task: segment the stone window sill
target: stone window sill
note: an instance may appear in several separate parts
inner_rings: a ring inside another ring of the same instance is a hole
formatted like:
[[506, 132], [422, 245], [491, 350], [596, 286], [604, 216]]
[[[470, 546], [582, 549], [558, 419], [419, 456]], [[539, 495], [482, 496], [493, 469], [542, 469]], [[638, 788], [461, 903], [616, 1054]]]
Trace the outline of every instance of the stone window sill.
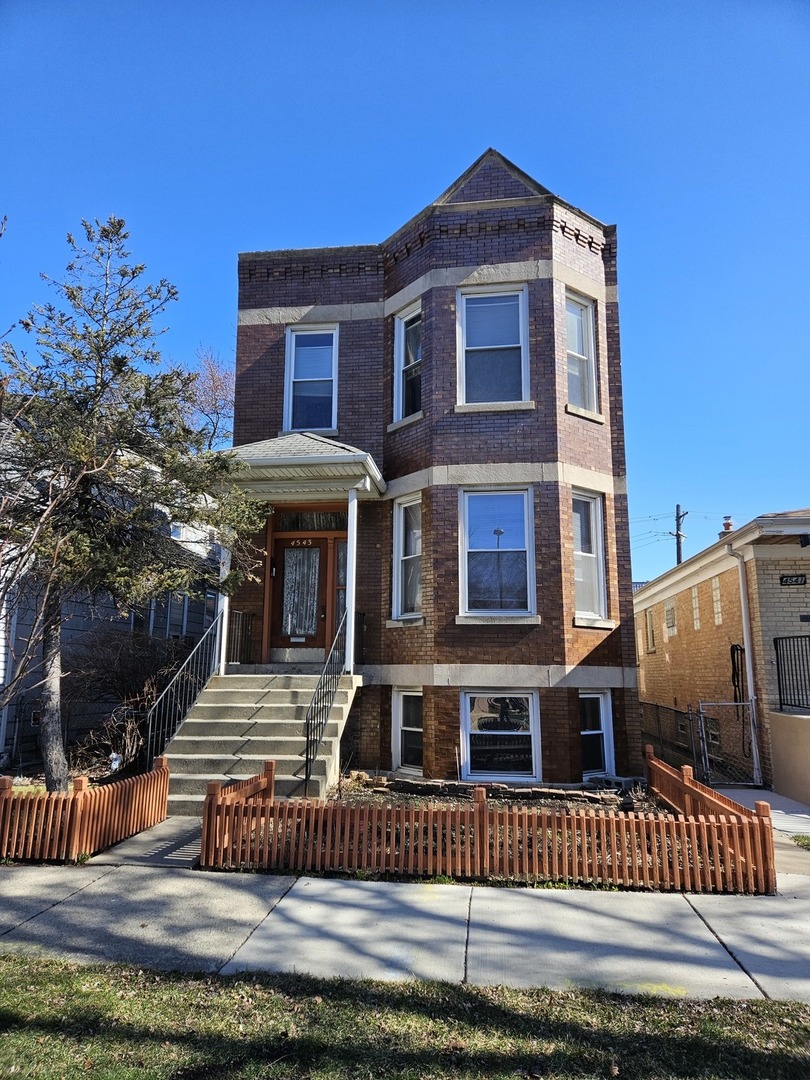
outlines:
[[424, 415], [423, 411], [419, 409], [419, 411], [399, 420], [393, 422], [386, 427], [386, 432], [390, 433], [412, 424], [423, 419]]
[[574, 405], [566, 404], [565, 409], [566, 413], [585, 419], [598, 424], [605, 424], [605, 418], [603, 414], [584, 409]]
[[455, 620], [456, 625], [493, 625], [491, 624], [534, 626], [541, 624], [541, 617], [537, 615], [511, 615], [495, 614], [493, 615], [456, 615]]
[[617, 624], [614, 620], [588, 617], [582, 616], [575, 616], [573, 623], [574, 627], [581, 627], [606, 630], [612, 630], [616, 628]]
[[454, 406], [454, 413], [482, 413], [499, 412], [530, 411], [536, 409], [536, 402], [530, 401], [494, 402], [468, 403], [459, 403]]
[[281, 437], [293, 434], [302, 434], [312, 432], [310, 433], [326, 437], [334, 437], [339, 434], [338, 429], [319, 429], [313, 428], [311, 429], [294, 429], [282, 430], [278, 432], [278, 437]]
[[386, 628], [399, 628], [422, 627], [426, 624], [423, 616], [415, 616], [413, 617], [404, 617], [387, 620], [385, 624]]

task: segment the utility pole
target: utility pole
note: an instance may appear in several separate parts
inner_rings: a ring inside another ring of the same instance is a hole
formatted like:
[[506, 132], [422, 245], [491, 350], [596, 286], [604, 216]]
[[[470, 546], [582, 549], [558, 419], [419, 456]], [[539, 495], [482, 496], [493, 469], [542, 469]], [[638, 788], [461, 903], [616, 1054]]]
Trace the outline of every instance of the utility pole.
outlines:
[[682, 533], [681, 528], [684, 519], [687, 515], [689, 511], [681, 511], [681, 506], [677, 503], [675, 515], [675, 532], [670, 534], [674, 536], [676, 540], [676, 565], [682, 564], [682, 540], [686, 538], [686, 534]]

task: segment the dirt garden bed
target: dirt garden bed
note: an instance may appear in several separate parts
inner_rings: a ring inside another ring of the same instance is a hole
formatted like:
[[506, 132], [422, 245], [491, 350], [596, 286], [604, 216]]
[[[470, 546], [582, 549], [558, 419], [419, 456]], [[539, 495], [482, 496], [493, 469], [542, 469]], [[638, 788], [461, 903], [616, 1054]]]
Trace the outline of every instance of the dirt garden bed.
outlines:
[[557, 788], [545, 786], [516, 786], [499, 783], [483, 783], [433, 780], [376, 775], [354, 770], [332, 790], [327, 797], [349, 804], [388, 805], [405, 803], [418, 807], [433, 805], [467, 805], [473, 801], [475, 787], [485, 787], [488, 804], [494, 808], [525, 806], [564, 812], [586, 809], [654, 814], [671, 814], [672, 810], [667, 804], [658, 800], [641, 782], [626, 790], [619, 790], [615, 787], [593, 788]]

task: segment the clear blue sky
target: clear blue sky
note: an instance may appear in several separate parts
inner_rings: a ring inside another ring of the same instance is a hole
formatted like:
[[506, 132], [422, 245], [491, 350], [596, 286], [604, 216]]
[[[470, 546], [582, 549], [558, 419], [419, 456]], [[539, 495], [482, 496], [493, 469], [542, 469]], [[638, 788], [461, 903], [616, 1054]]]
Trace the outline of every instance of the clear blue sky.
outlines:
[[9, 217], [0, 252], [0, 332], [43, 296], [39, 271], [59, 277], [68, 258], [64, 235], [84, 218], [122, 215], [130, 226], [134, 256], [180, 288], [163, 344], [167, 357], [190, 364], [201, 345], [232, 361], [235, 338], [237, 252], [247, 250], [379, 242], [437, 196], [490, 145], [560, 196], [619, 229], [620, 284], [629, 492], [635, 580], [649, 579], [674, 563], [674, 505], [685, 508], [686, 557], [714, 541], [726, 513], [740, 526], [759, 514], [808, 506], [808, 416], [810, 412], [810, 4], [809, 0], [579, 1], [320, 0], [283, 2], [184, 0], [0, 0], [0, 213]]

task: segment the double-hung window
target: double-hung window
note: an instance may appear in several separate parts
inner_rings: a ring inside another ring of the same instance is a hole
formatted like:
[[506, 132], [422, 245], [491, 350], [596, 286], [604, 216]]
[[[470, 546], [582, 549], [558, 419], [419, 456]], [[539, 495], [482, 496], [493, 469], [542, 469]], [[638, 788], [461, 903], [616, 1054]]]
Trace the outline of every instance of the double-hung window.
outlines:
[[594, 323], [594, 305], [592, 301], [568, 293], [566, 298], [567, 358], [568, 382], [568, 400], [569, 404], [590, 412], [598, 412]]
[[462, 775], [464, 779], [479, 777], [492, 779], [521, 777], [540, 779], [540, 765], [539, 716], [537, 694], [532, 692], [504, 690], [463, 691], [461, 705], [462, 752]]
[[604, 619], [606, 615], [605, 562], [602, 521], [602, 501], [601, 496], [583, 493], [574, 493], [572, 503], [573, 521], [575, 589], [575, 610], [578, 617]]
[[615, 772], [610, 693], [606, 691], [592, 692], [581, 691], [579, 697], [580, 711], [582, 766], [583, 776], [611, 774]]
[[531, 498], [528, 490], [462, 491], [462, 610], [468, 614], [532, 614], [534, 610], [533, 535], [531, 516]]
[[337, 428], [337, 365], [338, 327], [308, 327], [306, 329], [288, 327], [285, 393], [284, 424], [285, 430], [297, 431], [316, 430], [331, 430]]
[[421, 689], [403, 690], [394, 689], [392, 705], [393, 717], [392, 766], [394, 770], [401, 769], [421, 773], [423, 762], [423, 701]]
[[421, 411], [421, 385], [422, 371], [421, 310], [418, 306], [402, 313], [395, 318], [395, 339], [394, 344], [395, 358], [394, 411], [394, 421], [402, 420]]
[[527, 401], [528, 395], [527, 292], [525, 288], [509, 291], [462, 291], [457, 294], [459, 329], [459, 402], [465, 404]]
[[421, 499], [417, 496], [397, 501], [394, 505], [394, 565], [392, 614], [394, 619], [416, 617], [421, 611], [422, 598], [421, 589], [421, 558], [422, 542]]

